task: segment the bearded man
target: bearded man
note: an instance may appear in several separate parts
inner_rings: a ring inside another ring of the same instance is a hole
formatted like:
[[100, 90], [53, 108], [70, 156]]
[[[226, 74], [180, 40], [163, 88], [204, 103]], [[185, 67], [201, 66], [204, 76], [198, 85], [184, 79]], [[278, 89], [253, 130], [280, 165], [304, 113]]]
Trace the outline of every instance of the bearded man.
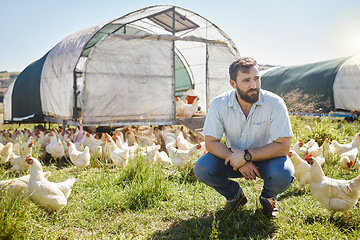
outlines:
[[[206, 118], [203, 131], [207, 153], [199, 158], [194, 168], [194, 172], [198, 180], [213, 188], [227, 199], [223, 210], [232, 211], [246, 204], [248, 199], [239, 184], [230, 178], [243, 178], [247, 180], [253, 180], [259, 177], [265, 181], [259, 198], [265, 216], [270, 217], [276, 216], [278, 212], [276, 205], [277, 196], [289, 188], [294, 178], [294, 167], [287, 155], [290, 149], [290, 142], [293, 135], [287, 108], [282, 98], [271, 92], [261, 89], [261, 82], [259, 68], [256, 61], [252, 58], [244, 57], [236, 60], [229, 66], [230, 84], [234, 89], [218, 96], [211, 102]], [[224, 133], [226, 145], [221, 142]]]

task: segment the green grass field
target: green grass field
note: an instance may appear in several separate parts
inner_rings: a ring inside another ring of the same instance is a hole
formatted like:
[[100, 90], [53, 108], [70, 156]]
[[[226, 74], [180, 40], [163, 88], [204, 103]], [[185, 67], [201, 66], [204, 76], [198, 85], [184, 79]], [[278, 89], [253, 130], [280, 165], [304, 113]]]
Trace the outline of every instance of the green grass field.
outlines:
[[[22, 196], [11, 195], [0, 189], [0, 239], [359, 239], [360, 208], [358, 202], [349, 212], [348, 222], [342, 213], [337, 213], [331, 220], [328, 212], [312, 197], [308, 188], [295, 194], [299, 184], [295, 180], [291, 187], [278, 197], [279, 217], [269, 220], [262, 215], [258, 199], [263, 183], [261, 179], [248, 181], [238, 179], [249, 199], [243, 209], [227, 214], [219, 212], [226, 200], [212, 189], [197, 181], [193, 175], [191, 167], [181, 170], [165, 164], [150, 165], [139, 159], [121, 169], [114, 168], [110, 163], [100, 159], [92, 159], [90, 166], [78, 173], [71, 164], [59, 169], [53, 164], [43, 166], [45, 171], [52, 171], [49, 181], [60, 182], [72, 177], [77, 178], [65, 209], [51, 215]], [[349, 143], [355, 134], [360, 132], [360, 126], [358, 120], [350, 123], [338, 119], [291, 116], [294, 135], [292, 145], [300, 138], [305, 142], [313, 138], [320, 144], [328, 137], [342, 143]], [[339, 167], [338, 158], [334, 157], [322, 166], [327, 176], [338, 179], [350, 179], [360, 174], [358, 170], [350, 171]], [[0, 165], [0, 180], [21, 176], [26, 173], [14, 173]], [[312, 131], [306, 130], [305, 125], [311, 126]]]

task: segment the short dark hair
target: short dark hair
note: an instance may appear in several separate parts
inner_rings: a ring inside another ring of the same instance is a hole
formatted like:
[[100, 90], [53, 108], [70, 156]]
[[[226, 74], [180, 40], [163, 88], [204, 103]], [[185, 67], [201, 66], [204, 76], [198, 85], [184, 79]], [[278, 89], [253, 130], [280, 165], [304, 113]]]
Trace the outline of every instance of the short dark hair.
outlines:
[[240, 71], [243, 73], [249, 73], [250, 71], [250, 67], [254, 66], [258, 68], [259, 70], [259, 67], [257, 63], [253, 58], [247, 57], [241, 57], [233, 62], [230, 66], [229, 69], [230, 79], [236, 81], [238, 71]]

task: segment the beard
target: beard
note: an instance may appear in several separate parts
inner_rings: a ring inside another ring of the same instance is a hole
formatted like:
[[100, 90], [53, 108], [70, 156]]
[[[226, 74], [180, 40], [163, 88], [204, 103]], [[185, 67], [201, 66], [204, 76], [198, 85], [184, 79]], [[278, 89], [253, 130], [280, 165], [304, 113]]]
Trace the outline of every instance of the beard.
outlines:
[[242, 100], [248, 103], [252, 104], [258, 101], [259, 99], [260, 90], [256, 88], [252, 89], [249, 90], [245, 92], [241, 90], [240, 90], [238, 86], [236, 86], [236, 90]]

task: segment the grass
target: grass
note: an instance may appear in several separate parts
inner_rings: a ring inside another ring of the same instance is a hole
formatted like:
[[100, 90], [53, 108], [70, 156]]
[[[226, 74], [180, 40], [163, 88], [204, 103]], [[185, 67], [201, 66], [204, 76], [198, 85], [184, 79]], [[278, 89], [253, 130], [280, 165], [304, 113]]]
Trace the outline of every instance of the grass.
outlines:
[[[261, 207], [258, 199], [263, 183], [261, 179], [248, 181], [238, 180], [249, 198], [248, 203], [240, 210], [227, 215], [218, 211], [226, 202], [218, 193], [195, 179], [190, 166], [180, 170], [166, 164], [150, 165], [140, 158], [119, 170], [103, 160], [92, 159], [91, 165], [85, 171], [77, 172], [72, 165], [59, 169], [54, 164], [44, 165], [44, 171], [51, 171], [50, 181], [59, 182], [71, 177], [76, 178], [68, 203], [60, 212], [50, 215], [23, 196], [16, 196], [0, 190], [0, 239], [358, 239], [360, 235], [360, 210], [359, 203], [349, 211], [349, 221], [346, 220], [342, 213], [338, 213], [330, 220], [329, 214], [311, 195], [308, 189], [295, 194], [299, 184], [295, 180], [291, 187], [278, 197], [279, 217], [270, 221], [261, 214]], [[360, 129], [358, 121], [351, 123], [329, 118], [316, 118], [301, 116], [291, 116], [294, 135], [292, 145], [299, 139], [306, 141], [312, 138], [320, 140], [329, 137], [343, 143], [350, 142], [352, 138]], [[332, 158], [324, 167], [324, 171], [327, 176], [339, 179], [349, 179], [359, 175], [359, 170], [351, 171], [340, 168], [336, 158]], [[0, 166], [0, 179], [7, 179], [23, 175], [19, 173], [13, 173]], [[305, 129], [305, 125], [312, 127], [311, 131]]]

